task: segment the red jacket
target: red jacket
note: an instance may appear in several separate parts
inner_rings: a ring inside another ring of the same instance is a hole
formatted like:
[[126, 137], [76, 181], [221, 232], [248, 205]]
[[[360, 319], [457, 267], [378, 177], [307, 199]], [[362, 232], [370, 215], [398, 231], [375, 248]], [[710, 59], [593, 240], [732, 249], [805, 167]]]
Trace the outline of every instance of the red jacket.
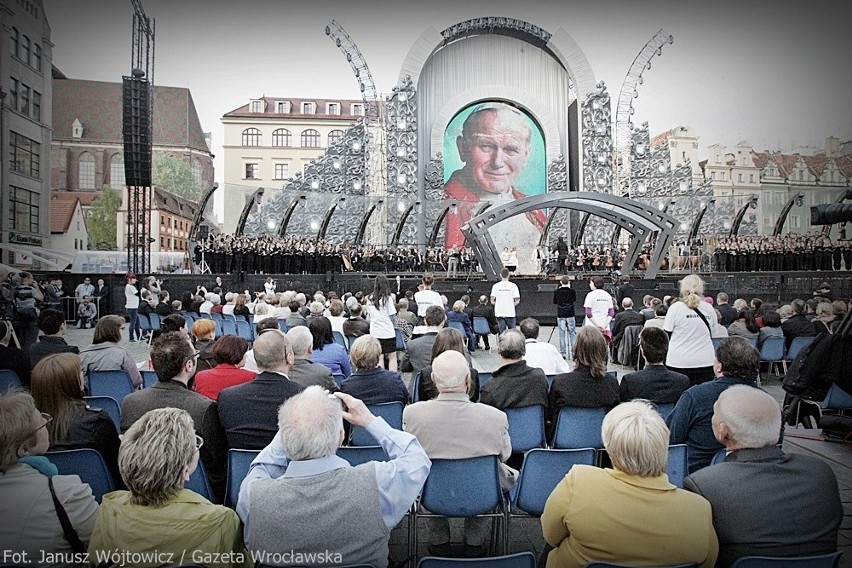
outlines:
[[217, 400], [220, 392], [225, 388], [245, 383], [252, 380], [257, 376], [254, 372], [236, 367], [237, 366], [225, 363], [221, 363], [212, 369], [207, 370], [197, 373], [195, 377], [194, 390], [200, 394], [215, 401]]

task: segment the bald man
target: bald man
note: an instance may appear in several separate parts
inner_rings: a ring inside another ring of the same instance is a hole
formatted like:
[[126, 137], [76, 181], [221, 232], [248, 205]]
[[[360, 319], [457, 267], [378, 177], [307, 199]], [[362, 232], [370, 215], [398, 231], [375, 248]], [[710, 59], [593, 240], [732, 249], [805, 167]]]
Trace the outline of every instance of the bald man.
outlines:
[[[403, 415], [403, 429], [415, 435], [430, 459], [458, 459], [496, 454], [503, 463], [511, 454], [511, 442], [508, 431], [508, 421], [504, 412], [484, 404], [471, 402], [468, 395], [470, 376], [468, 365], [463, 355], [456, 351], [445, 351], [432, 361], [432, 378], [439, 392], [437, 398], [407, 406]], [[465, 522], [463, 557], [483, 556], [487, 550], [486, 538], [490, 524], [488, 518], [467, 518]], [[451, 554], [449, 524], [446, 518], [430, 519], [430, 555], [445, 556]], [[501, 463], [500, 477], [503, 490], [509, 490], [518, 472]]]
[[330, 370], [326, 366], [312, 362], [313, 342], [313, 337], [309, 329], [304, 326], [297, 326], [290, 329], [287, 333], [287, 337], [290, 341], [293, 351], [294, 359], [292, 367], [288, 374], [288, 378], [304, 387], [318, 385], [332, 392], [338, 391]]
[[254, 356], [260, 372], [253, 381], [221, 390], [218, 400], [218, 408], [220, 420], [225, 430], [229, 449], [239, 448], [261, 450], [270, 443], [278, 430], [277, 421], [278, 408], [288, 399], [303, 390], [303, 386], [289, 379], [288, 375], [294, 363], [294, 356], [291, 344], [286, 335], [277, 329], [267, 329], [262, 331], [253, 344]]
[[723, 463], [695, 472], [685, 479], [684, 488], [704, 496], [712, 504], [713, 520], [720, 548], [716, 567], [726, 567], [742, 556], [762, 556], [785, 557], [816, 555], [831, 553], [837, 549], [837, 534], [843, 515], [836, 478], [830, 467], [821, 460], [800, 454], [786, 454], [776, 445], [782, 421], [779, 405], [767, 392], [748, 386], [735, 384], [722, 392], [713, 406], [712, 428], [717, 440], [724, 445], [728, 453]]

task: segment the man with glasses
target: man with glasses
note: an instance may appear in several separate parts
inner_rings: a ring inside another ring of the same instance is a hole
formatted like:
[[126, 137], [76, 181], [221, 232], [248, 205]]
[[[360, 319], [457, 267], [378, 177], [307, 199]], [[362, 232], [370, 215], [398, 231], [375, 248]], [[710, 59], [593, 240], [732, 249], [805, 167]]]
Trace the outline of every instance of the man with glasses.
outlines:
[[227, 445], [215, 402], [189, 389], [188, 384], [195, 371], [199, 352], [191, 345], [187, 336], [180, 332], [168, 332], [159, 336], [151, 345], [150, 358], [158, 379], [153, 386], [128, 395], [121, 403], [121, 432], [126, 432], [130, 426], [150, 410], [168, 407], [180, 408], [187, 411], [193, 420], [197, 434], [203, 438], [204, 444], [200, 449], [200, 457], [215, 493], [223, 496], [227, 457]]
[[77, 304], [83, 303], [84, 298], [93, 296], [95, 292], [95, 287], [91, 282], [90, 278], [86, 277], [83, 282], [76, 287], [75, 291], [75, 295]]
[[286, 400], [302, 391], [304, 387], [288, 378], [294, 362], [294, 353], [290, 342], [286, 335], [277, 329], [266, 329], [261, 332], [256, 339], [253, 346], [254, 355], [259, 373], [252, 381], [224, 389], [220, 393], [218, 399], [219, 418], [226, 434], [228, 447], [232, 448], [261, 450], [271, 442], [278, 430], [278, 409]]

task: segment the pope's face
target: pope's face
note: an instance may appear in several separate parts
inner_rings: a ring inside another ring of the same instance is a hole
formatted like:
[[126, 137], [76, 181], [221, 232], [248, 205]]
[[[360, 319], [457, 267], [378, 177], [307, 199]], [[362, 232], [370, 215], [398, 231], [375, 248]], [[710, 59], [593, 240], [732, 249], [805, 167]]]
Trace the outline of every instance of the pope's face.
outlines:
[[501, 194], [509, 192], [526, 164], [530, 150], [526, 131], [520, 122], [523, 118], [496, 112], [482, 112], [467, 137], [459, 137], [457, 143], [461, 160], [465, 162], [465, 170], [480, 189], [491, 194]]

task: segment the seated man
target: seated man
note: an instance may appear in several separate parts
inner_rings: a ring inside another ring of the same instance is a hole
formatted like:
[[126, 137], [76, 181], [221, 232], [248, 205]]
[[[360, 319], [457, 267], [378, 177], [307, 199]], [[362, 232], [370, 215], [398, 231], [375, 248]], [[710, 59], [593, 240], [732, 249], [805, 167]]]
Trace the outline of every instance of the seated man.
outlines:
[[[491, 334], [498, 335], [499, 331], [499, 326], [496, 318], [494, 314], [494, 308], [490, 305], [488, 296], [481, 295], [478, 301], [478, 305], [470, 309], [471, 322], [476, 317], [481, 317], [486, 319]], [[483, 340], [485, 349], [490, 350], [489, 338], [488, 334], [478, 334], [476, 338]]]
[[287, 336], [278, 329], [269, 329], [262, 332], [254, 342], [254, 355], [259, 371], [257, 377], [250, 382], [227, 388], [221, 391], [218, 399], [219, 417], [225, 430], [229, 449], [262, 449], [271, 442], [277, 432], [277, 413], [280, 406], [288, 399], [304, 389], [304, 387], [290, 380], [288, 375], [293, 365], [293, 351]]
[[304, 387], [317, 385], [332, 392], [336, 391], [337, 387], [332, 377], [331, 371], [324, 365], [314, 363], [311, 359], [313, 351], [313, 336], [306, 326], [297, 326], [286, 332], [292, 346], [294, 359], [293, 365], [288, 374], [290, 380]]
[[[405, 407], [403, 418], [404, 429], [415, 435], [431, 459], [458, 459], [491, 455], [498, 455], [503, 462], [511, 456], [511, 442], [508, 431], [508, 421], [505, 413], [487, 405], [471, 402], [468, 396], [470, 375], [467, 362], [462, 354], [456, 351], [447, 351], [437, 356], [432, 363], [432, 378], [439, 391], [438, 397], [433, 400], [420, 402]], [[485, 518], [466, 518], [464, 522], [465, 531], [463, 556], [482, 556], [486, 551], [485, 541], [491, 519]], [[430, 555], [445, 556], [451, 552], [449, 523], [447, 518], [430, 518]], [[507, 492], [514, 483], [517, 472], [502, 463], [500, 470], [501, 486]]]
[[681, 395], [691, 385], [687, 376], [667, 369], [664, 364], [668, 349], [669, 340], [666, 332], [659, 328], [653, 327], [648, 327], [643, 329], [640, 335], [641, 351], [645, 361], [645, 368], [640, 371], [624, 375], [620, 384], [620, 401], [625, 402], [638, 398], [647, 400], [656, 404], [673, 404], [677, 402]]
[[646, 320], [645, 316], [633, 309], [633, 300], [629, 297], [624, 297], [621, 303], [622, 311], [618, 312], [613, 321], [613, 327], [612, 332], [613, 336], [612, 340], [611, 349], [612, 353], [617, 353], [620, 345], [625, 336], [625, 329], [630, 326], [643, 326]]
[[[241, 485], [237, 511], [245, 526], [244, 534], [247, 546], [258, 559], [266, 563], [278, 563], [275, 558], [291, 552], [322, 555], [331, 551], [331, 556], [322, 560], [324, 564], [369, 564], [375, 566], [386, 566], [388, 562], [388, 545], [390, 532], [408, 511], [420, 492], [428, 476], [431, 462], [414, 436], [391, 428], [382, 418], [373, 416], [362, 401], [343, 393], [329, 394], [317, 386], [311, 386], [283, 403], [278, 414], [279, 432], [253, 462], [250, 470]], [[379, 443], [391, 459], [387, 462], [370, 462], [354, 467], [334, 454], [344, 438], [343, 418], [352, 425], [364, 427]]]
[[778, 403], [768, 394], [760, 390], [744, 386], [732, 386], [720, 394], [714, 405], [712, 424], [714, 435], [725, 447], [728, 453], [723, 463], [698, 471], [686, 478], [683, 487], [706, 498], [712, 505], [714, 526], [719, 540], [719, 557], [716, 566], [725, 568], [742, 556], [807, 556], [833, 553], [837, 548], [837, 537], [843, 514], [836, 477], [831, 468], [822, 460], [800, 454], [786, 454], [776, 445], [782, 419]]
[[411, 371], [414, 375], [432, 362], [432, 350], [437, 334], [446, 325], [446, 315], [444, 309], [438, 306], [430, 306], [426, 310], [426, 314], [424, 319], [427, 329], [423, 335], [408, 342], [407, 348], [400, 363], [399, 369], [404, 372]]
[[80, 348], [67, 344], [64, 338], [66, 329], [65, 316], [61, 311], [52, 309], [43, 309], [39, 316], [38, 327], [44, 333], [39, 338], [39, 340], [30, 347], [30, 362], [34, 366], [42, 359], [49, 355], [68, 352], [78, 354]]
[[558, 483], [547, 500], [541, 520], [544, 539], [554, 549], [549, 552], [547, 566], [554, 568], [580, 568], [594, 561], [627, 566], [650, 566], [695, 565], [704, 568], [713, 568], [718, 552], [718, 543], [713, 529], [710, 502], [670, 484], [667, 474], [668, 431], [660, 415], [645, 401], [634, 401], [618, 405], [605, 416], [602, 427], [602, 438], [613, 468], [601, 468], [588, 465], [574, 465]]
[[666, 421], [670, 431], [670, 444], [680, 444], [685, 443], [688, 447], [689, 472], [693, 473], [709, 465], [714, 455], [723, 448], [714, 435], [711, 423], [713, 412], [713, 405], [721, 392], [733, 385], [746, 385], [757, 388], [756, 380], [759, 374], [760, 354], [747, 339], [740, 337], [731, 337], [722, 340], [716, 351], [714, 367], [716, 378], [711, 381], [693, 386], [684, 391]]
[[[523, 358], [529, 366], [541, 369], [545, 375], [553, 375], [570, 372], [571, 368], [561, 355], [557, 347], [547, 342], [541, 342], [537, 340], [540, 329], [539, 322], [532, 318], [527, 318], [521, 321], [519, 328], [525, 339], [525, 354]], [[503, 343], [498, 341], [498, 345]]]
[[345, 337], [359, 337], [369, 333], [370, 325], [362, 316], [363, 307], [356, 301], [351, 304], [349, 309], [350, 317], [342, 325], [343, 333]]
[[150, 358], [158, 379], [154, 385], [126, 396], [121, 403], [121, 432], [124, 433], [149, 410], [170, 407], [186, 410], [192, 418], [196, 433], [205, 440], [200, 450], [200, 458], [217, 495], [223, 495], [227, 460], [227, 445], [215, 402], [200, 394], [189, 389], [188, 384], [196, 369], [196, 362], [199, 352], [194, 349], [186, 335], [180, 332], [162, 333], [151, 345]]
[[[498, 354], [500, 358], [500, 365], [492, 374], [492, 378], [480, 387], [480, 402], [501, 409], [537, 405], [548, 406], [548, 386], [545, 374], [541, 369], [528, 365], [524, 358], [527, 346], [523, 337], [517, 330], [507, 330], [498, 338]], [[564, 363], [564, 361], [556, 350], [554, 358]], [[522, 328], [527, 320], [521, 323]]]

